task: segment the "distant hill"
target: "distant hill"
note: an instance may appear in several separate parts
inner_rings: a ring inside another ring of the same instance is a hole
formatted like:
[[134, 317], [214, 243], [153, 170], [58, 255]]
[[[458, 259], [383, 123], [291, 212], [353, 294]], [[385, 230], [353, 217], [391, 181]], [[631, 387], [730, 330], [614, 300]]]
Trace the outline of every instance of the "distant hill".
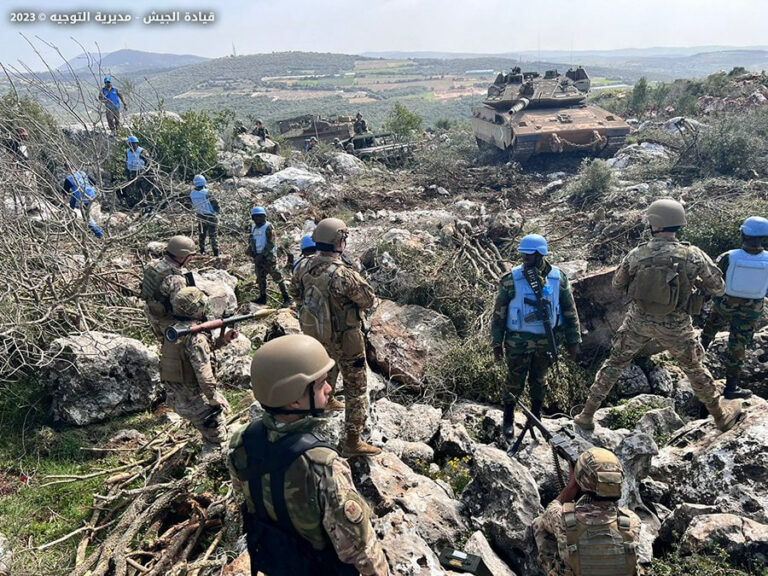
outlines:
[[[147, 52], [127, 49], [123, 49], [108, 54], [84, 53], [72, 59], [68, 63], [71, 68], [77, 72], [90, 68], [99, 73], [126, 74], [144, 73], [162, 70], [167, 70], [205, 61], [209, 59], [193, 55], [182, 55]], [[68, 69], [67, 65], [61, 65], [58, 70], [63, 72]]]

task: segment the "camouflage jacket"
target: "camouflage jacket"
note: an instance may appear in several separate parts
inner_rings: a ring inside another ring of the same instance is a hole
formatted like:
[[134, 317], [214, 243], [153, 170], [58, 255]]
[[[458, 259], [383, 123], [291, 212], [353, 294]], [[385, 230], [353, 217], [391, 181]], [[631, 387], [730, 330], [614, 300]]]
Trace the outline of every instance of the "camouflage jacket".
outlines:
[[308, 268], [310, 263], [314, 257], [314, 255], [307, 256], [301, 256], [295, 265], [293, 270], [289, 288], [289, 291], [293, 299], [301, 305], [301, 301], [303, 298], [301, 281], [304, 274]]
[[[539, 559], [543, 572], [548, 575], [557, 575], [572, 574], [569, 565], [568, 544], [566, 524], [564, 518], [564, 506], [556, 498], [547, 507], [540, 521], [535, 523], [535, 530], [543, 531], [546, 536], [556, 541], [557, 545], [557, 553], [553, 556], [540, 552]], [[575, 511], [577, 518], [588, 518], [595, 521], [608, 521], [616, 517], [618, 507], [614, 501], [592, 501], [588, 494], [577, 500]], [[627, 509], [621, 508], [622, 512], [630, 518], [630, 534], [636, 544], [639, 540], [641, 525], [639, 517], [633, 512]], [[538, 542], [542, 535], [537, 535]], [[550, 550], [554, 553], [554, 547]]]
[[[639, 271], [650, 256], [667, 256], [681, 259], [685, 261], [685, 275], [691, 285], [696, 287], [708, 296], [720, 296], [724, 294], [725, 286], [722, 274], [706, 253], [697, 247], [680, 241], [674, 238], [655, 238], [636, 247], [625, 256], [615, 273], [612, 282], [613, 287], [619, 291], [626, 292]], [[680, 308], [668, 315], [670, 320], [679, 319], [688, 315], [685, 306], [690, 294], [681, 295]]]
[[[161, 380], [169, 382], [174, 382], [197, 386], [206, 400], [213, 401], [213, 397], [217, 387], [216, 375], [217, 363], [214, 351], [226, 343], [221, 339], [213, 339], [210, 333], [203, 332], [186, 335], [175, 342], [170, 342], [164, 337], [160, 362]], [[175, 325], [183, 327], [191, 325], [193, 321], [175, 322]]]
[[[324, 273], [332, 264], [336, 267], [329, 285], [329, 296], [332, 303], [332, 310], [341, 313], [348, 310], [357, 311], [370, 309], [374, 306], [376, 297], [372, 288], [360, 274], [347, 264], [339, 254], [327, 255], [321, 252], [310, 258], [306, 266], [300, 266], [297, 293], [299, 301], [303, 300], [304, 293], [308, 283], [312, 281], [311, 276], [317, 277]], [[339, 325], [350, 327], [351, 320], [347, 319]], [[357, 326], [362, 324], [358, 315]]]
[[[289, 516], [297, 532], [311, 543], [315, 549], [320, 550], [332, 545], [341, 561], [353, 565], [364, 575], [386, 576], [390, 573], [387, 562], [371, 524], [371, 511], [354, 486], [348, 463], [333, 450], [325, 447], [316, 447], [309, 450], [293, 462], [286, 472], [285, 495]], [[254, 497], [261, 497], [269, 516], [276, 521], [271, 495], [269, 482], [262, 482], [262, 495], [251, 494], [248, 482], [241, 482], [238, 478], [236, 471], [247, 467], [247, 459], [242, 438], [247, 425], [236, 430], [231, 440], [227, 459], [235, 491], [245, 502], [249, 512], [255, 513]], [[279, 423], [270, 414], [264, 414], [263, 421], [268, 431], [268, 440], [272, 443], [287, 434], [310, 432], [317, 423], [316, 419], [307, 417], [290, 424]]]
[[[509, 332], [506, 328], [508, 306], [515, 296], [515, 287], [511, 271], [500, 279], [500, 285], [495, 302], [491, 328], [492, 344], [495, 348], [505, 343], [526, 343], [531, 341], [546, 340], [546, 335], [542, 335], [520, 332]], [[564, 335], [566, 344], [577, 344], [581, 342], [580, 325], [578, 315], [567, 275], [560, 271], [560, 290], [559, 299], [562, 316], [562, 323], [555, 328], [556, 332], [562, 331]], [[542, 284], [546, 284], [546, 278], [552, 269], [552, 265], [544, 258], [542, 264], [538, 269]]]

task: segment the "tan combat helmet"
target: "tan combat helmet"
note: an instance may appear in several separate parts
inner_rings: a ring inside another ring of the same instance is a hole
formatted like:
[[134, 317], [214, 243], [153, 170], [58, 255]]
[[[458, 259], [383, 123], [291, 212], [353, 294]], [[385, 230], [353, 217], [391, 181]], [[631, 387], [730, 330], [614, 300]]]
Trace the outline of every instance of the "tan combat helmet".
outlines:
[[618, 499], [621, 495], [623, 476], [623, 468], [617, 457], [611, 452], [602, 448], [591, 448], [580, 455], [575, 466], [575, 478], [578, 485], [583, 491], [592, 493], [598, 496]]
[[331, 245], [335, 245], [339, 240], [344, 239], [348, 236], [348, 229], [346, 225], [342, 220], [335, 218], [326, 218], [319, 222], [313, 233], [312, 238], [316, 243]]
[[166, 245], [166, 252], [173, 257], [179, 260], [181, 260], [196, 253], [196, 247], [194, 241], [189, 237], [181, 235], [178, 235], [171, 238]]
[[194, 287], [185, 287], [172, 294], [171, 299], [172, 310], [174, 315], [179, 317], [196, 319], [200, 319], [204, 317], [208, 301], [208, 297], [201, 289]]
[[[328, 372], [336, 362], [329, 357], [321, 343], [309, 336], [301, 334], [293, 334], [277, 338], [266, 343], [254, 353], [251, 365], [251, 383], [254, 396], [264, 407], [274, 409], [283, 407], [301, 398], [311, 384]], [[306, 413], [306, 411], [295, 411], [297, 413]], [[290, 413], [294, 411], [280, 411]]]
[[687, 224], [684, 207], [679, 202], [671, 198], [657, 200], [650, 204], [646, 211], [646, 215], [649, 223], [652, 229], [661, 229], [671, 227], [681, 227]]

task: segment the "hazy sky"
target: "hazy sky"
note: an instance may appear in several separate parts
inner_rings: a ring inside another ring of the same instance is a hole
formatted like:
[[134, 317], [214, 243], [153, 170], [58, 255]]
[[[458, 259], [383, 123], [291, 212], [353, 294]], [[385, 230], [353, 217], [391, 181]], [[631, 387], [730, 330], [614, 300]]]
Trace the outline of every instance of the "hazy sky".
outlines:
[[[238, 0], [214, 1], [181, 0], [177, 3], [141, 0], [130, 1], [43, 0], [27, 3], [14, 1], [11, 8], [3, 8], [0, 29], [0, 61], [15, 64], [20, 58], [34, 69], [42, 68], [34, 52], [19, 33], [29, 37], [54, 65], [60, 64], [35, 36], [56, 45], [67, 59], [82, 52], [75, 39], [89, 50], [108, 52], [125, 48], [216, 57], [231, 54], [233, 42], [238, 54], [293, 50], [350, 53], [397, 50], [501, 53], [528, 50], [574, 50], [709, 45], [751, 46], [768, 44], [768, 2], [764, 0], [317, 0]], [[94, 23], [57, 25], [50, 21], [52, 14], [73, 12], [86, 9], [94, 20], [96, 11], [125, 12], [134, 16], [130, 24], [107, 26]], [[142, 23], [142, 18], [153, 10], [160, 12], [194, 10], [213, 11], [217, 20], [211, 25], [179, 23], [162, 26]], [[10, 22], [14, 11], [45, 15], [46, 22], [22, 23]]]

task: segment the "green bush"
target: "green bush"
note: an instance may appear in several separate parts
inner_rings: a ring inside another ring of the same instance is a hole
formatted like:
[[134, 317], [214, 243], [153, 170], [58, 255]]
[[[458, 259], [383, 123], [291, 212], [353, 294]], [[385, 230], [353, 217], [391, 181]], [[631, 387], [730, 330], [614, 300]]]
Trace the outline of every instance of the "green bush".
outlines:
[[609, 193], [615, 181], [614, 173], [604, 160], [587, 158], [582, 161], [577, 178], [566, 187], [566, 192], [572, 200], [577, 203], [595, 203]]
[[763, 140], [768, 120], [768, 113], [753, 113], [743, 116], [730, 116], [716, 122], [701, 132], [695, 144], [689, 152], [688, 160], [694, 162], [699, 168], [699, 175], [731, 175], [744, 178], [752, 177], [756, 173], [766, 172], [766, 163]]
[[635, 428], [640, 419], [648, 412], [655, 409], [663, 409], [665, 405], [663, 401], [654, 399], [642, 404], [627, 404], [625, 400], [621, 405], [627, 405], [623, 410], [615, 407], [610, 409], [608, 417], [608, 427], [613, 430], [624, 428], [631, 430]]
[[389, 114], [384, 126], [385, 129], [407, 139], [411, 138], [415, 135], [420, 135], [422, 130], [423, 120], [421, 116], [408, 110], [404, 105], [399, 102], [395, 102], [393, 110]]

